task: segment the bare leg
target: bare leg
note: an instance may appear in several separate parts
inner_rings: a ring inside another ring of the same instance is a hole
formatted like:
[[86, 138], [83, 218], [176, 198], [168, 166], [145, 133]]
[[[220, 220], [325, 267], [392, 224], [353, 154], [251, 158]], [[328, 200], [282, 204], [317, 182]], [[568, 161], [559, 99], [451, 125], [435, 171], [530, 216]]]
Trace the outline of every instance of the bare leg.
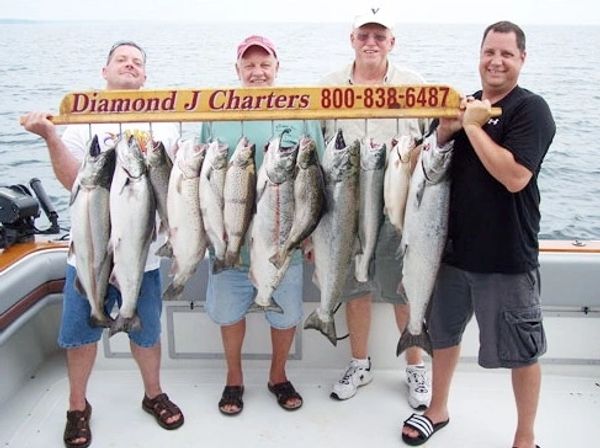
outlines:
[[[140, 370], [144, 385], [145, 395], [151, 399], [162, 393], [160, 381], [161, 344], [159, 343], [151, 347], [140, 347], [130, 340], [130, 346], [132, 354]], [[166, 420], [169, 424], [179, 420], [181, 417], [181, 413], [170, 417]]]
[[272, 384], [276, 384], [287, 381], [285, 368], [288, 356], [296, 331], [296, 326], [288, 329], [278, 329], [271, 327], [272, 353], [272, 358], [269, 376], [269, 382]]
[[517, 368], [512, 369], [512, 384], [517, 408], [518, 420], [513, 446], [521, 448], [531, 448], [535, 447], [535, 443], [534, 426], [539, 399], [541, 383], [541, 370], [539, 362], [525, 367]]
[[[225, 325], [221, 326], [221, 333], [224, 350], [227, 366], [227, 374], [226, 385], [231, 386], [242, 386], [244, 382], [243, 377], [241, 358], [241, 354], [246, 328], [246, 322], [243, 318], [242, 320], [232, 325]], [[240, 409], [234, 405], [225, 405], [222, 410], [227, 413], [235, 413]]]
[[69, 381], [70, 392], [69, 401], [69, 410], [78, 410], [83, 411], [86, 406], [86, 393], [88, 381], [94, 364], [97, 352], [97, 342], [74, 348], [70, 348], [66, 350], [67, 356], [67, 366]]
[[[67, 367], [70, 391], [69, 402], [69, 411], [77, 410], [82, 411], [86, 408], [86, 396], [87, 386], [95, 360], [97, 352], [97, 343], [91, 343], [79, 347], [67, 349]], [[83, 444], [89, 439], [85, 437], [80, 437], [69, 441], [75, 444]]]
[[227, 377], [226, 384], [230, 386], [238, 386], [243, 385], [243, 376], [241, 360], [241, 354], [246, 328], [246, 322], [244, 318], [242, 320], [232, 325], [225, 325], [221, 326], [221, 331], [222, 339], [227, 365]]
[[370, 295], [366, 295], [347, 302], [346, 307], [346, 317], [349, 334], [352, 356], [357, 359], [366, 359], [368, 356], [368, 342], [371, 320], [371, 305], [372, 299]]
[[[432, 398], [430, 406], [424, 414], [430, 418], [434, 424], [449, 419], [448, 406], [448, 401], [451, 383], [460, 355], [460, 346], [454, 346], [444, 349], [434, 350], [432, 360]], [[412, 438], [416, 437], [419, 434], [411, 428], [404, 427], [402, 433]]]
[[[288, 329], [278, 329], [271, 327], [272, 350], [272, 358], [269, 376], [269, 383], [272, 385], [287, 381], [287, 378], [285, 368], [288, 356], [296, 331], [296, 327], [292, 327]], [[290, 398], [287, 402], [287, 407], [291, 408], [295, 408], [301, 405], [302, 401], [297, 398]]]
[[[400, 304], [394, 306], [396, 321], [400, 333], [404, 332], [408, 323], [410, 312], [409, 305], [405, 304]], [[422, 350], [418, 347], [411, 347], [405, 350], [405, 355], [406, 363], [409, 365], [415, 365], [422, 364], [423, 362]]]

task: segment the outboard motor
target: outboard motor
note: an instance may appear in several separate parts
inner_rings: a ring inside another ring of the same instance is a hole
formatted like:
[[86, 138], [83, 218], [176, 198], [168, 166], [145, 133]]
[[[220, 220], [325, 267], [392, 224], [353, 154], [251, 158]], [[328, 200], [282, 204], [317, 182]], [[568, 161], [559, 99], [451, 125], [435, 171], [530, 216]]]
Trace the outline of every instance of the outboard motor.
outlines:
[[[35, 178], [29, 183], [36, 194], [37, 198], [33, 196], [28, 188], [21, 184], [9, 186], [0, 186], [0, 249], [4, 249], [16, 243], [33, 241], [35, 234], [46, 233], [56, 234], [60, 232], [58, 221], [58, 215], [46, 194], [39, 180]], [[40, 203], [51, 224], [49, 229], [41, 231], [36, 228], [34, 222], [40, 215]]]
[[0, 222], [4, 229], [1, 248], [5, 248], [19, 242], [25, 242], [33, 240], [35, 232], [34, 219], [39, 216], [39, 203], [31, 194], [25, 185], [18, 185], [0, 187]]

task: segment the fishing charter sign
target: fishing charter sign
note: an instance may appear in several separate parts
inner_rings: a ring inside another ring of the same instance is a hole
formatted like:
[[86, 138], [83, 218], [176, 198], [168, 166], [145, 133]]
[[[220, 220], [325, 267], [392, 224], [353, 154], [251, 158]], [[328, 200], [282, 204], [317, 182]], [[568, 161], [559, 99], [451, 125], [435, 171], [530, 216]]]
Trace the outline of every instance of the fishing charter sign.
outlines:
[[364, 86], [275, 87], [142, 90], [106, 90], [68, 93], [61, 101], [59, 115], [51, 118], [55, 124], [123, 122], [162, 122], [257, 120], [380, 118], [392, 118], [457, 117], [461, 99], [458, 92], [446, 85], [420, 84], [418, 85]]

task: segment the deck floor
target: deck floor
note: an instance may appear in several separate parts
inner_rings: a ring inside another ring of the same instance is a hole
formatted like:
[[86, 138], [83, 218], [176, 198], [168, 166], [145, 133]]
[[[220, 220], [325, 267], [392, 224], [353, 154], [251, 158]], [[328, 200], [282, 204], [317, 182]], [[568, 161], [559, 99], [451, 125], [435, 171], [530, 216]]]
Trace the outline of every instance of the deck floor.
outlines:
[[[134, 368], [121, 370], [98, 369], [94, 371], [88, 393], [93, 409], [92, 421], [93, 447], [261, 447], [391, 447], [404, 446], [400, 436], [401, 422], [412, 413], [406, 402], [406, 391], [400, 371], [376, 370], [373, 383], [361, 389], [353, 399], [343, 402], [328, 399], [330, 385], [341, 372], [336, 370], [297, 369], [290, 365], [289, 376], [304, 398], [304, 407], [296, 412], [286, 412], [278, 407], [274, 397], [266, 390], [266, 371], [262, 369], [246, 370], [245, 410], [237, 417], [222, 416], [216, 409], [223, 383], [223, 369], [167, 369], [162, 372], [163, 388], [185, 413], [186, 424], [173, 432], [163, 430], [141, 408], [142, 390], [138, 372]], [[487, 371], [467, 363], [460, 366], [455, 378], [451, 399], [451, 423], [432, 438], [426, 447], [475, 447], [506, 448], [511, 446], [515, 414], [508, 370]], [[557, 365], [544, 366], [543, 386], [537, 426], [538, 444], [544, 448], [582, 447], [596, 445], [600, 437], [600, 366], [571, 367], [567, 376]], [[62, 357], [56, 356], [45, 363], [39, 371], [15, 397], [0, 405], [0, 446], [7, 448], [61, 447], [68, 391], [68, 383]]]

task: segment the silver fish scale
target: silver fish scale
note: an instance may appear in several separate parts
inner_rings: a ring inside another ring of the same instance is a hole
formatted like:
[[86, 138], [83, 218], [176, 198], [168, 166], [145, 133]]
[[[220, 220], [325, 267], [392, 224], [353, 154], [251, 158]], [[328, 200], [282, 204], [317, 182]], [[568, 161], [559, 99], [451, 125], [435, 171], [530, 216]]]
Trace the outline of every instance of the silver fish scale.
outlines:
[[[358, 141], [343, 150], [333, 149], [333, 139], [327, 147], [323, 165], [326, 181], [326, 211], [313, 234], [315, 258], [315, 269], [318, 285], [321, 291], [321, 299], [320, 306], [306, 319], [305, 328], [314, 328], [320, 330], [335, 346], [337, 337], [333, 320], [333, 309], [341, 298], [353, 255], [357, 228], [359, 192], [358, 177], [359, 155], [359, 145]], [[331, 169], [337, 169], [336, 175], [332, 176]], [[340, 164], [339, 160], [345, 160], [347, 165]]]
[[156, 209], [153, 195], [148, 177], [144, 158], [134, 140], [128, 144], [123, 139], [117, 146], [117, 164], [110, 193], [111, 239], [111, 246], [113, 250], [114, 267], [113, 272], [122, 296], [123, 301], [119, 313], [120, 318], [129, 319], [134, 317], [149, 247], [154, 230]]
[[73, 198], [71, 208], [71, 216], [76, 225], [72, 227], [71, 236], [71, 249], [74, 253], [77, 267], [77, 277], [90, 304], [92, 322], [96, 325], [108, 326], [109, 321], [103, 309], [112, 263], [112, 258], [108, 250], [108, 243], [110, 238], [109, 189], [115, 167], [115, 149], [110, 149], [95, 157], [87, 155], [81, 167], [73, 188]]
[[[250, 267], [250, 277], [257, 290], [255, 301], [257, 307], [266, 308], [272, 307], [272, 295], [280, 280], [277, 267], [271, 263], [270, 258], [277, 253], [288, 237], [294, 218], [294, 185], [295, 163], [298, 147], [291, 149], [280, 148], [280, 138], [273, 140], [270, 144], [258, 176], [258, 183], [257, 187], [261, 192], [257, 197], [257, 210], [253, 220], [250, 254], [252, 261]], [[271, 178], [277, 179], [275, 183]]]
[[376, 145], [369, 138], [361, 141], [361, 166], [359, 178], [360, 192], [359, 211], [358, 232], [361, 252], [355, 256], [355, 279], [360, 282], [368, 282], [369, 265], [375, 251], [380, 227], [383, 220], [383, 197], [384, 171], [386, 148], [384, 144]]
[[[401, 247], [404, 252], [402, 284], [410, 305], [411, 312], [407, 330], [412, 335], [419, 335], [422, 331], [424, 315], [432, 292], [439, 267], [447, 235], [448, 212], [450, 189], [450, 182], [447, 175], [451, 159], [451, 151], [442, 151], [435, 149], [437, 145], [430, 145], [430, 149], [423, 150], [411, 180]], [[431, 183], [427, 178], [436, 179]]]
[[207, 241], [200, 209], [199, 182], [201, 168], [206, 154], [206, 146], [196, 146], [190, 141], [185, 141], [176, 156], [176, 162], [172, 171], [168, 190], [169, 238], [173, 253], [173, 262], [171, 268], [172, 281], [163, 296], [167, 300], [177, 298], [203, 258], [206, 250]]

